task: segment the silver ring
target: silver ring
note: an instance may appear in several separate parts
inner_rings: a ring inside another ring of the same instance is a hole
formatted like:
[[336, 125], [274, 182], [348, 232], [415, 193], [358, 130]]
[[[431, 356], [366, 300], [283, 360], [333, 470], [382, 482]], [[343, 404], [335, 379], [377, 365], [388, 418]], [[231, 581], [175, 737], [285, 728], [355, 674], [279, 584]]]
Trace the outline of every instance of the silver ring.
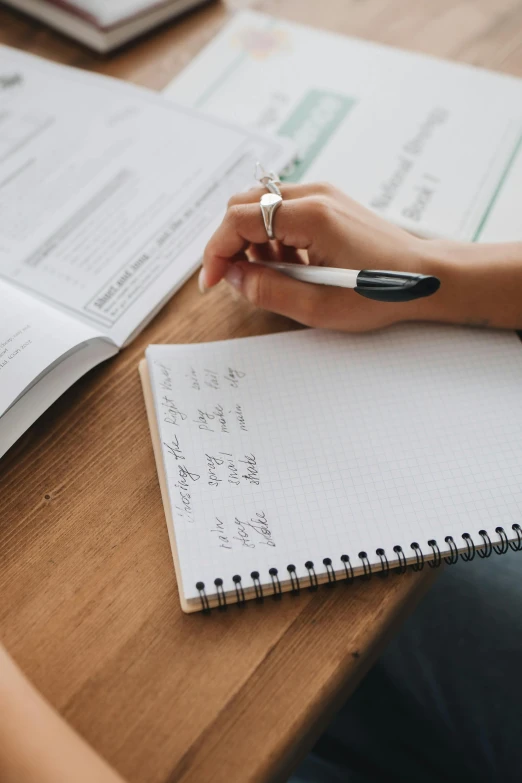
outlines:
[[274, 217], [275, 213], [281, 204], [283, 200], [282, 196], [271, 192], [262, 195], [260, 202], [260, 206], [265, 228], [269, 239], [271, 240], [275, 238], [273, 227]]

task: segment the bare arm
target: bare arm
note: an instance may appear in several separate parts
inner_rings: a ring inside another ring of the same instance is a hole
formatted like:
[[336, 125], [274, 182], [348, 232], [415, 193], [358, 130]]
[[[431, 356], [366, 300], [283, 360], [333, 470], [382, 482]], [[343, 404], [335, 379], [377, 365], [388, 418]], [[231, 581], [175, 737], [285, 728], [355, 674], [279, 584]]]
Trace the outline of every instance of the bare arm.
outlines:
[[522, 243], [479, 244], [446, 242], [425, 243], [428, 250], [425, 265], [439, 270], [439, 276], [446, 281], [445, 290], [441, 288], [439, 300], [425, 300], [426, 316], [429, 320], [436, 320], [467, 325], [509, 329], [522, 329]]
[[39, 694], [14, 663], [0, 644], [0, 780], [4, 783], [83, 783], [123, 783], [123, 779], [106, 764], [62, 719]]

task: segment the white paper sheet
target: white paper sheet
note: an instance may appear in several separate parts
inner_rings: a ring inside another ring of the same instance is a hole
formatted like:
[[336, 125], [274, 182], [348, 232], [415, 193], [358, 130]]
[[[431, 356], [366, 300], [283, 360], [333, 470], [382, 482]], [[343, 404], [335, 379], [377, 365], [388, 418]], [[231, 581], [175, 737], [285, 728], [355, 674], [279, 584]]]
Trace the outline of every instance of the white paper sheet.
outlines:
[[68, 389], [85, 374], [99, 364], [117, 354], [117, 348], [108, 341], [94, 340], [79, 345], [60, 358], [57, 363], [47, 368], [37, 383], [30, 385], [14, 405], [0, 416], [0, 458], [49, 407]]
[[[29, 387], [43, 374], [67, 355], [88, 343], [100, 340], [100, 334], [86, 324], [68, 317], [0, 280], [0, 418], [21, 395]], [[4, 452], [0, 443], [0, 454]], [[116, 352], [115, 346], [112, 352]]]
[[[162, 0], [109, 0], [69, 0], [69, 5], [92, 18], [96, 20], [100, 27], [107, 28], [118, 24], [125, 20], [137, 15], [153, 10], [155, 6], [162, 6]], [[175, 0], [171, 0], [170, 5], [175, 7], [176, 3]]]

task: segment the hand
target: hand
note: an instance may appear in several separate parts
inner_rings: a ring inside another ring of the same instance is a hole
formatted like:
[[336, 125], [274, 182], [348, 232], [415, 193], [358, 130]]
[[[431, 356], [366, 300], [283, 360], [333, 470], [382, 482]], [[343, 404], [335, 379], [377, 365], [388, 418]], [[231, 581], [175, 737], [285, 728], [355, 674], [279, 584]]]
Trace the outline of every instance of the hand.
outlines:
[[404, 303], [382, 303], [362, 298], [351, 290], [300, 282], [272, 270], [250, 264], [247, 260], [278, 260], [318, 265], [362, 269], [380, 269], [437, 274], [435, 260], [430, 264], [432, 244], [392, 225], [331, 186], [322, 184], [308, 185], [282, 185], [283, 202], [274, 216], [274, 231], [277, 241], [268, 243], [258, 200], [266, 189], [257, 188], [232, 198], [223, 222], [209, 242], [205, 251], [200, 284], [202, 291], [217, 284], [223, 277], [254, 305], [290, 317], [307, 325], [349, 331], [364, 331], [378, 328], [400, 321], [428, 317], [428, 309], [422, 300]]

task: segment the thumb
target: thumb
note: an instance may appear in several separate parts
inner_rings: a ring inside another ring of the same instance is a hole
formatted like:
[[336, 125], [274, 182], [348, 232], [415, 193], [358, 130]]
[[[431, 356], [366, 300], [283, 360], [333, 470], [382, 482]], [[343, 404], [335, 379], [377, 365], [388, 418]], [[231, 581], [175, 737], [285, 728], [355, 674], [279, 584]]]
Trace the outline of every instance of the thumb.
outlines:
[[247, 262], [236, 262], [228, 270], [225, 276], [225, 280], [245, 297], [254, 306], [271, 311], [298, 321], [309, 326], [319, 326], [324, 317], [328, 307], [328, 302], [331, 292], [325, 287], [297, 281], [271, 269]]

